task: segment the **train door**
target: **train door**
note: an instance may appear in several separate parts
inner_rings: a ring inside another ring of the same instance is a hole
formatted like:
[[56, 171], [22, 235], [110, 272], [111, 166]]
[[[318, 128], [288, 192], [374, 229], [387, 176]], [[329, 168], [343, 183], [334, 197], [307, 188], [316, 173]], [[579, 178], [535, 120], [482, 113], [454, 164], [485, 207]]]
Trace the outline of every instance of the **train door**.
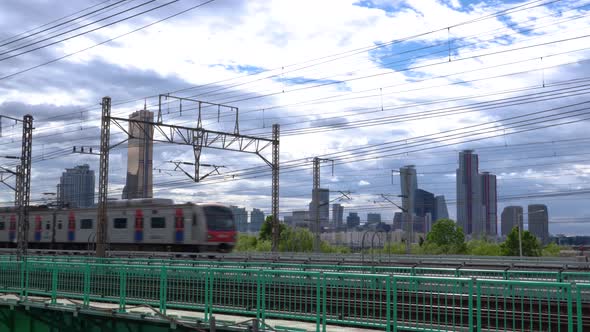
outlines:
[[[149, 237], [147, 242], [154, 243], [164, 243], [162, 242], [171, 243], [172, 241], [172, 234], [173, 226], [172, 222], [174, 218], [174, 210], [170, 209], [159, 209], [155, 208], [150, 211], [149, 218], [146, 218], [147, 223], [149, 228]], [[146, 210], [146, 216], [148, 214]]]

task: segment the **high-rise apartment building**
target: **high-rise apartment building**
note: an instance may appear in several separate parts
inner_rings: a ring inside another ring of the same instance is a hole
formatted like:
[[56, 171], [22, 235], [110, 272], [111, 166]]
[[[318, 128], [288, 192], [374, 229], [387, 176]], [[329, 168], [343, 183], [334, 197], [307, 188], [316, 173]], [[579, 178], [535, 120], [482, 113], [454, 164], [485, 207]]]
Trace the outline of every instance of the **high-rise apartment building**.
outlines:
[[[133, 122], [129, 121], [129, 129], [130, 137], [128, 143], [127, 173], [126, 182], [123, 192], [123, 199], [144, 198], [153, 198], [152, 183], [152, 171], [153, 167], [152, 163], [153, 155], [153, 136], [154, 130], [152, 125], [139, 122]], [[129, 117], [130, 120], [153, 122], [153, 112], [144, 109], [132, 113]]]
[[501, 232], [502, 236], [507, 236], [511, 232], [513, 228], [519, 226], [519, 224], [522, 225], [523, 217], [523, 207], [519, 206], [508, 206], [503, 209], [501, 216]]
[[74, 208], [92, 207], [94, 205], [95, 185], [95, 178], [94, 171], [90, 169], [88, 164], [84, 164], [66, 170], [60, 178], [60, 182], [57, 186], [57, 194], [58, 204], [61, 206], [68, 206]]
[[337, 229], [342, 229], [343, 227], [343, 217], [344, 207], [340, 204], [337, 203], [332, 205], [332, 219], [333, 227]]
[[457, 204], [457, 224], [462, 227], [465, 233], [469, 235], [482, 235], [497, 236], [497, 209], [496, 176], [488, 172], [479, 173], [478, 166], [478, 155], [474, 154], [472, 150], [465, 150], [459, 153], [459, 167], [456, 172]]
[[545, 244], [549, 242], [548, 217], [548, 210], [546, 205], [542, 204], [532, 204], [528, 206], [528, 228], [529, 232], [536, 236], [541, 242], [541, 243]]

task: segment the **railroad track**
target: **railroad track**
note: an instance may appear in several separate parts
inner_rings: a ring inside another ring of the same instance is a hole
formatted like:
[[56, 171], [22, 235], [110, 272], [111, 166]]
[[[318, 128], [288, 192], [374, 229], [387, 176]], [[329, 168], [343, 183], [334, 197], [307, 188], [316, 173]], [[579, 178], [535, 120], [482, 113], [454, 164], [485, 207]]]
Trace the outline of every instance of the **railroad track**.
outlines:
[[[321, 265], [388, 266], [411, 267], [430, 267], [475, 269], [520, 270], [571, 271], [590, 272], [590, 262], [586, 256], [574, 258], [540, 258], [496, 257], [492, 258], [469, 256], [440, 256], [384, 255], [373, 257], [359, 254], [331, 255], [314, 254], [306, 255], [298, 253], [247, 253], [243, 254], [195, 253], [150, 252], [110, 251], [109, 258], [117, 259], [130, 259], [163, 260], [178, 261], [182, 264], [193, 261], [242, 262], [249, 262]], [[29, 249], [29, 255], [33, 256], [56, 257], [85, 257], [91, 260], [95, 253], [91, 251]], [[0, 248], [0, 257], [5, 256], [15, 255], [15, 249]]]

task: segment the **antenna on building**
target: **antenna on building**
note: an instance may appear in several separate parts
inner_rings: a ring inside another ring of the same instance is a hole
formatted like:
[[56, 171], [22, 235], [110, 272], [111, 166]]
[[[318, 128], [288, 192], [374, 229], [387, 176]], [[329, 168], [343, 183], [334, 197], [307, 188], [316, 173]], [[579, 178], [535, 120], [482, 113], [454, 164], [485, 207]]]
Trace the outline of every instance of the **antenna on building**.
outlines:
[[144, 99], [144, 110], [147, 110], [147, 99]]

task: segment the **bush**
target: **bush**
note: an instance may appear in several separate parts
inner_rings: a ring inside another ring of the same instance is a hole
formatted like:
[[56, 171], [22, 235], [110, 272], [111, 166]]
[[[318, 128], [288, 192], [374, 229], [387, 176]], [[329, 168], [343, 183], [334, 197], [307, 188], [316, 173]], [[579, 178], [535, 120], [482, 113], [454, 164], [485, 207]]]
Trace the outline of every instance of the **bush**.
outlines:
[[240, 234], [239, 233], [237, 242], [235, 247], [234, 250], [240, 252], [245, 252], [252, 251], [256, 250], [257, 242], [258, 242], [256, 236], [253, 236], [245, 234]]
[[556, 257], [560, 256], [561, 247], [555, 243], [553, 242], [549, 244], [542, 249], [542, 256], [547, 256]]
[[501, 256], [502, 253], [500, 245], [486, 240], [472, 240], [467, 243], [467, 252], [469, 255], [486, 256]]

